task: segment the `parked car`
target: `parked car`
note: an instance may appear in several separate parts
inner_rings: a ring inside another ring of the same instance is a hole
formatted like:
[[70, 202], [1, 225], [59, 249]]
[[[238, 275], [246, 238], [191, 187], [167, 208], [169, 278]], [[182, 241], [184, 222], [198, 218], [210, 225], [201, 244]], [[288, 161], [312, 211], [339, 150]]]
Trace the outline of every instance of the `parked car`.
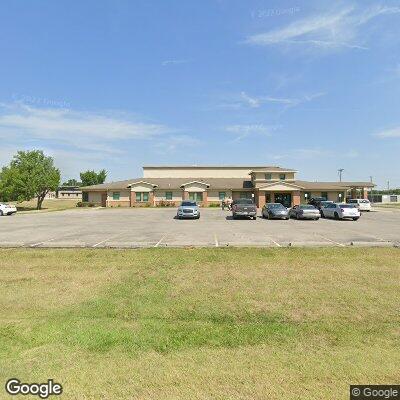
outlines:
[[196, 202], [192, 201], [182, 201], [181, 205], [178, 207], [177, 214], [177, 218], [180, 219], [186, 218], [199, 219], [200, 217], [200, 211], [198, 206]]
[[9, 205], [4, 203], [0, 203], [0, 216], [7, 215], [11, 215], [16, 213], [17, 211], [17, 209], [15, 205]]
[[262, 211], [262, 216], [263, 218], [272, 219], [283, 219], [288, 220], [289, 218], [289, 212], [287, 208], [280, 203], [268, 203], [263, 206]]
[[323, 211], [325, 207], [329, 205], [329, 204], [333, 204], [335, 202], [331, 201], [323, 201], [319, 202], [317, 206], [316, 206], [319, 210], [321, 217], [324, 217]]
[[361, 212], [362, 211], [367, 211], [367, 212], [371, 211], [371, 204], [369, 200], [367, 199], [350, 199], [346, 202], [349, 204], [355, 204]]
[[353, 204], [342, 204], [332, 203], [323, 208], [323, 213], [326, 218], [330, 218], [341, 219], [350, 218], [356, 221], [360, 218], [360, 212], [358, 208]]
[[297, 205], [293, 207], [292, 207], [290, 211], [289, 212], [289, 216], [290, 218], [303, 219], [309, 219], [318, 220], [320, 217], [320, 211], [315, 206], [311, 205]]
[[252, 199], [241, 198], [241, 199], [234, 200], [232, 204], [232, 215], [234, 219], [241, 216], [248, 217], [252, 218], [252, 219], [256, 220], [257, 216], [257, 208]]
[[313, 205], [317, 207], [319, 203], [323, 202], [321, 201], [326, 201], [328, 200], [324, 197], [313, 197], [309, 199], [308, 204]]

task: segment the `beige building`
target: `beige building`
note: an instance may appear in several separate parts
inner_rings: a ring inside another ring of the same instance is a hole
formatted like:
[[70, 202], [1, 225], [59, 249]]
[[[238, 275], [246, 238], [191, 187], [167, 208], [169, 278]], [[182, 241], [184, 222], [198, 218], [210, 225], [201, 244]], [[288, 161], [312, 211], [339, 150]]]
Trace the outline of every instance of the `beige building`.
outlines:
[[279, 202], [288, 207], [305, 202], [312, 197], [324, 197], [329, 200], [336, 201], [343, 201], [347, 198], [366, 198], [368, 190], [374, 186], [371, 182], [312, 182], [296, 180], [296, 170], [275, 166], [143, 166], [143, 177], [91, 186], [81, 188], [83, 195], [83, 201], [91, 202], [107, 207], [124, 207], [170, 205], [176, 205], [185, 199], [196, 201], [202, 205], [219, 204], [226, 198], [253, 198], [257, 206], [261, 207], [267, 202]]

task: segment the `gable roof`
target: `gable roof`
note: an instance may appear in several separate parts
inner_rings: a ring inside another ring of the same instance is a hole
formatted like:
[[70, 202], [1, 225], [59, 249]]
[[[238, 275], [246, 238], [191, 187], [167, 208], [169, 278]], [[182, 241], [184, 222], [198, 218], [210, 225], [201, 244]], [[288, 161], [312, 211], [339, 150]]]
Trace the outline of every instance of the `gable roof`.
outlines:
[[[190, 183], [196, 182], [204, 184], [214, 189], [232, 189], [236, 190], [241, 189], [252, 189], [253, 187], [251, 180], [242, 178], [189, 178], [146, 178], [147, 183], [157, 186], [157, 189], [171, 190], [172, 189], [179, 189], [183, 185]], [[143, 182], [143, 178], [137, 178], [121, 181], [101, 184], [83, 187], [80, 189], [87, 191], [99, 191], [117, 189], [128, 189], [132, 183], [135, 183], [141, 181]]]

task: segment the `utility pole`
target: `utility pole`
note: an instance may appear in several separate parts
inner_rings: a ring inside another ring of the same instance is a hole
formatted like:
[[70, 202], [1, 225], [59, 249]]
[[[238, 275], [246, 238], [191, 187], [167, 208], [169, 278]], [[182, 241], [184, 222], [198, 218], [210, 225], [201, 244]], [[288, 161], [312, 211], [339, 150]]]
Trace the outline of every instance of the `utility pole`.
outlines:
[[390, 190], [390, 182], [388, 179], [387, 184], [387, 189], [389, 193]]
[[342, 182], [342, 174], [344, 170], [345, 169], [342, 168], [338, 169], [339, 179], [340, 182]]

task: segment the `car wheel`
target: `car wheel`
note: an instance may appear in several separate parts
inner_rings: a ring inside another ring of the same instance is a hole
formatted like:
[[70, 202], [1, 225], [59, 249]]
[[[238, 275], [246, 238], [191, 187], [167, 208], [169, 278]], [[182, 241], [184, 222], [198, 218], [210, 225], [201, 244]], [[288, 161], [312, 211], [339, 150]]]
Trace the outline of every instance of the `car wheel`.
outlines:
[[319, 217], [315, 218], [316, 221], [320, 220], [319, 219]]
[[339, 216], [337, 212], [334, 213], [334, 217], [337, 221], [339, 218]]
[[320, 212], [321, 218], [325, 218], [325, 216], [323, 212], [321, 210]]
[[237, 217], [235, 214], [234, 214], [232, 215], [233, 219], [235, 219], [236, 221]]
[[3, 212], [4, 211], [0, 210], [0, 216], [3, 216]]
[[256, 220], [257, 218], [257, 216], [255, 216], [254, 215], [253, 220]]
[[354, 216], [353, 221], [357, 221], [359, 218], [360, 217], [355, 217]]

